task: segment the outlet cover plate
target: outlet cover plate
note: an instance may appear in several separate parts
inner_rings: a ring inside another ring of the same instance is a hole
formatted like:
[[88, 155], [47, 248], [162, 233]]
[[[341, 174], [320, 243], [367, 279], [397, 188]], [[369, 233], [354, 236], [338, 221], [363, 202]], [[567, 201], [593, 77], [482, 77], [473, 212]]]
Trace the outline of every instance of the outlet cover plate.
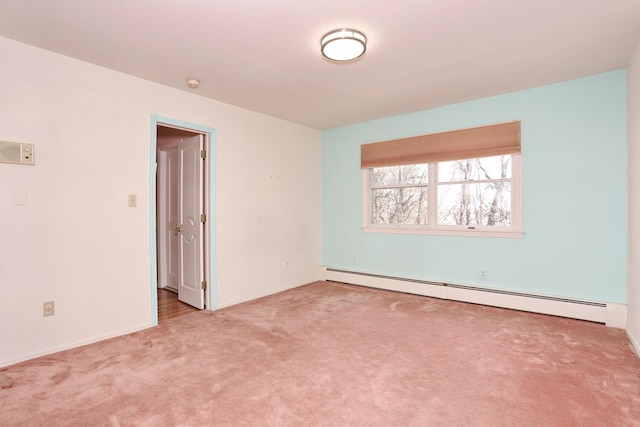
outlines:
[[43, 315], [44, 317], [49, 316], [53, 316], [55, 313], [55, 302], [53, 301], [46, 301], [48, 302], [43, 302]]

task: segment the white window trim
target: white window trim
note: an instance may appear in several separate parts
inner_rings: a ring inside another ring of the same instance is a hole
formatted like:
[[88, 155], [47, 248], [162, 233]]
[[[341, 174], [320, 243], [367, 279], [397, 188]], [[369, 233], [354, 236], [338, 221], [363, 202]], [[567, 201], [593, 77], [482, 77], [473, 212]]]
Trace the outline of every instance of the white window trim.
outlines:
[[[459, 226], [435, 226], [437, 218], [437, 209], [428, 209], [428, 224], [423, 226], [376, 224], [370, 224], [371, 212], [370, 169], [362, 169], [363, 219], [362, 231], [372, 233], [402, 234], [421, 235], [419, 234], [476, 237], [488, 237], [521, 238], [523, 234], [522, 225], [522, 178], [521, 155], [515, 153], [512, 157], [512, 227], [500, 229], [495, 227], [477, 226], [473, 229], [465, 229]], [[437, 202], [437, 196], [436, 191], [428, 191], [428, 206], [435, 206]], [[432, 187], [436, 180], [434, 168], [429, 168], [429, 182]]]

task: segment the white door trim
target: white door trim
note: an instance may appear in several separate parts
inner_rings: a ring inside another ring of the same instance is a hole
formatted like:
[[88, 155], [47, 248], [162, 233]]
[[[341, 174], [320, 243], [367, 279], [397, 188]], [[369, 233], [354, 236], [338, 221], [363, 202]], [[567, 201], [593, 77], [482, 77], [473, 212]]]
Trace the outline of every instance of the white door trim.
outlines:
[[208, 309], [213, 310], [217, 309], [216, 274], [216, 262], [215, 191], [216, 129], [209, 127], [160, 116], [152, 115], [151, 120], [150, 167], [149, 213], [150, 267], [150, 292], [151, 322], [154, 326], [158, 324], [157, 308], [157, 242], [156, 227], [157, 209], [156, 196], [157, 186], [156, 181], [157, 125], [177, 128], [203, 134], [205, 138], [204, 146], [207, 153], [204, 169], [204, 178], [206, 190], [204, 194], [204, 209], [207, 219], [204, 229], [204, 235], [206, 236], [204, 265], [207, 288], [205, 292], [205, 304]]

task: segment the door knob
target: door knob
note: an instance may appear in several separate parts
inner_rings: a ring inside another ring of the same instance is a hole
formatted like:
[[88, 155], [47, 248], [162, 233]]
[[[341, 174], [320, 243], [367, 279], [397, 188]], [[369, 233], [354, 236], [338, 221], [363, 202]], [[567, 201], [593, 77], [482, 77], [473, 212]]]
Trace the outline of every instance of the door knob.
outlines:
[[175, 228], [174, 231], [176, 233], [180, 233], [181, 231], [181, 227], [179, 226]]

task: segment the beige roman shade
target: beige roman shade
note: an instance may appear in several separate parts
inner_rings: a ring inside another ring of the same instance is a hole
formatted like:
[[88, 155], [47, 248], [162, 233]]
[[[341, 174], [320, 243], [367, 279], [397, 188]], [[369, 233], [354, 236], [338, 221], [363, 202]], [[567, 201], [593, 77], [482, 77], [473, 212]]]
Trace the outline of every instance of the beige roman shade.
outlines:
[[446, 161], [482, 157], [512, 154], [517, 154], [521, 153], [520, 130], [520, 121], [507, 123], [431, 134], [367, 144], [361, 145], [361, 168], [367, 168]]

